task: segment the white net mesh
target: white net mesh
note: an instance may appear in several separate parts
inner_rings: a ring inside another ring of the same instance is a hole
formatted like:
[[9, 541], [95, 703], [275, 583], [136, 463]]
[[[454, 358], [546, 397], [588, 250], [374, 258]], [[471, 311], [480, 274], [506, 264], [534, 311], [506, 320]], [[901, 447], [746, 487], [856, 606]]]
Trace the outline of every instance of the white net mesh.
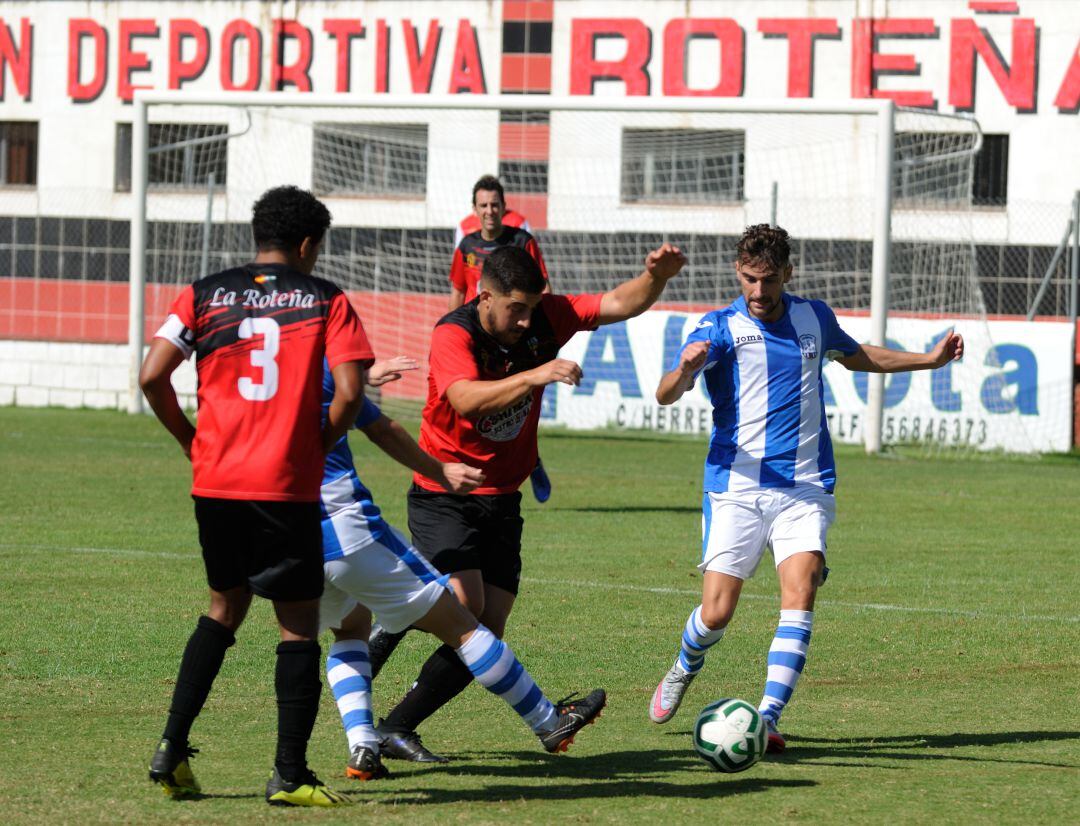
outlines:
[[[667, 287], [661, 308], [691, 321], [707, 310], [730, 303], [738, 295], [732, 266], [736, 241], [746, 225], [773, 220], [787, 229], [793, 238], [794, 293], [828, 301], [855, 339], [868, 340], [877, 126], [875, 116], [642, 111], [628, 112], [551, 111], [530, 118], [548, 131], [549, 163], [503, 165], [517, 192], [547, 192], [546, 226], [535, 230], [556, 292], [602, 292], [640, 271], [644, 254], [665, 240], [680, 245], [689, 255], [690, 267]], [[273, 107], [152, 105], [150, 143], [172, 145], [151, 155], [148, 215], [148, 320], [157, 319], [179, 284], [251, 258], [249, 224], [251, 204], [268, 187], [289, 183], [313, 189], [335, 216], [317, 271], [351, 293], [380, 358], [406, 353], [425, 362], [419, 373], [382, 389], [383, 405], [391, 415], [415, 415], [424, 397], [429, 331], [446, 309], [454, 228], [470, 208], [471, 186], [480, 175], [499, 171], [499, 110], [301, 108], [278, 104]], [[1042, 443], [1025, 427], [1023, 385], [1000, 380], [1010, 366], [994, 348], [976, 272], [971, 217], [972, 163], [980, 138], [972, 122], [922, 113], [897, 114], [889, 343], [922, 352], [952, 324], [969, 339], [969, 359], [943, 374], [890, 377], [884, 433], [885, 442], [1035, 450]], [[631, 321], [626, 353], [617, 341], [595, 353], [603, 377], [590, 393], [563, 386], [549, 394], [548, 416], [572, 426], [656, 426], [647, 401], [682, 329], [666, 318], [650, 339]], [[866, 380], [833, 364], [826, 372], [835, 439], [860, 442]], [[587, 359], [587, 342], [574, 340], [563, 355]], [[633, 382], [621, 382], [619, 370], [634, 370]], [[625, 397], [632, 384], [640, 396]]]

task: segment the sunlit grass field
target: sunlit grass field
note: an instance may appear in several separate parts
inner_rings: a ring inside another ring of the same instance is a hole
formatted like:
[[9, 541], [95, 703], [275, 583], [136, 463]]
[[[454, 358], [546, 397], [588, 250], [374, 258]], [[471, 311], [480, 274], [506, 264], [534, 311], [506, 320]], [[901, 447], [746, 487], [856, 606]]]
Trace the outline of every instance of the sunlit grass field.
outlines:
[[[661, 728], [645, 715], [655, 685], [675, 657], [681, 626], [697, 601], [702, 440], [648, 435], [545, 433], [540, 446], [556, 492], [545, 506], [525, 495], [524, 583], [506, 637], [552, 699], [602, 685], [610, 706], [565, 755], [548, 756], [514, 714], [474, 685], [421, 729], [427, 746], [454, 759], [442, 768], [389, 762], [390, 780], [362, 784], [341, 777], [348, 753], [330, 692], [325, 693], [310, 751], [312, 767], [357, 804], [339, 811], [273, 810], [261, 798], [273, 751], [275, 715], [272, 684], [275, 632], [269, 605], [257, 602], [193, 732], [194, 768], [207, 795], [197, 801], [170, 802], [146, 778], [146, 766], [163, 723], [182, 648], [206, 601], [185, 459], [154, 419], [116, 413], [2, 408], [0, 418], [0, 809], [8, 822], [212, 822], [547, 823], [762, 822], [785, 823], [1075, 823], [1080, 802], [1080, 459], [1074, 455], [1038, 459], [866, 458], [859, 450], [839, 450], [838, 520], [830, 536], [830, 580], [820, 593], [810, 659], [783, 724], [789, 751], [737, 775], [718, 775], [693, 754], [689, 735], [697, 708], [724, 695], [758, 701], [778, 607], [775, 577], [766, 561], [751, 582], [725, 639], [712, 651], [678, 718]], [[361, 473], [392, 523], [404, 528], [406, 473], [354, 433]], [[379, 712], [397, 702], [435, 642], [413, 633], [374, 684]]]

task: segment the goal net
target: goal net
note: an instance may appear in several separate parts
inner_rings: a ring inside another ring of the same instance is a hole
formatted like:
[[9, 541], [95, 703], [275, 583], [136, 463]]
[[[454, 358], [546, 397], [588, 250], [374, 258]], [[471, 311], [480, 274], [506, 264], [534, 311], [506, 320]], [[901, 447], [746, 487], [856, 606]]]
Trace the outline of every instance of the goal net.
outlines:
[[[919, 450], [994, 448], [1032, 452], [1044, 446], [1025, 423], [1026, 385], [1015, 380], [1013, 354], [993, 340], [975, 272], [971, 217], [972, 167], [981, 137], [974, 121], [926, 113], [896, 112], [891, 170], [883, 164], [880, 140], [885, 108], [864, 102], [817, 112], [781, 104], [774, 110], [737, 101], [621, 101], [607, 105], [595, 100], [497, 98], [465, 103], [337, 103], [279, 96], [232, 103], [165, 96], [146, 105], [148, 128], [135, 127], [133, 192], [145, 211], [133, 225], [133, 246], [145, 237], [144, 336], [150, 336], [179, 287], [201, 276], [251, 260], [251, 204], [269, 187], [289, 183], [310, 189], [327, 204], [334, 218], [316, 272], [343, 287], [357, 307], [378, 357], [414, 356], [422, 368], [381, 389], [381, 403], [390, 416], [415, 417], [424, 400], [430, 332], [447, 308], [455, 226], [471, 209], [472, 184], [483, 174], [502, 172], [508, 203], [531, 219], [556, 293], [602, 292], [641, 271], [645, 254], [666, 240], [683, 248], [691, 263], [668, 287], [654, 313], [571, 340], [562, 353], [584, 364], [585, 379], [580, 387], [554, 386], [545, 394], [542, 421], [574, 428], [613, 427], [708, 432], [708, 401], [695, 390], [672, 408], [658, 409], [652, 394], [685, 335], [703, 312], [728, 304], [739, 295], [733, 267], [735, 243], [747, 224], [775, 222], [792, 235], [793, 293], [829, 302], [852, 337], [873, 342], [884, 329], [889, 346], [924, 352], [951, 326], [963, 333], [969, 346], [965, 361], [940, 372], [893, 375], [883, 384], [881, 426], [874, 424], [874, 379], [831, 364], [825, 371], [826, 410], [836, 441], [919, 445]], [[507, 143], [516, 141], [544, 157], [547, 162], [507, 161]], [[874, 300], [887, 301], [888, 327], [876, 326]], [[139, 173], [140, 139], [150, 148], [144, 175]]]

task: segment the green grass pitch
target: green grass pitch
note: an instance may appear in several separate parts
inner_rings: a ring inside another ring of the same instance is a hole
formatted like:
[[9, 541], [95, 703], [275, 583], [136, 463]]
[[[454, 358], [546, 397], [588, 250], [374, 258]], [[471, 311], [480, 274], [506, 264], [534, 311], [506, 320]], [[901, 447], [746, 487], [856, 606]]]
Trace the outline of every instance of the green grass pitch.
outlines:
[[[702, 440], [607, 433], [542, 435], [541, 450], [555, 487], [552, 500], [542, 507], [525, 495], [524, 582], [507, 638], [551, 698], [603, 685], [610, 707], [564, 756], [547, 756], [515, 715], [474, 685], [423, 728], [426, 744], [454, 761], [436, 768], [391, 762], [392, 779], [364, 784], [344, 780], [345, 740], [331, 696], [325, 692], [309, 755], [314, 769], [358, 804], [343, 811], [278, 811], [265, 806], [261, 791], [271, 764], [275, 719], [272, 687], [274, 631], [270, 607], [257, 601], [192, 736], [201, 752], [192, 764], [208, 796], [193, 802], [170, 802], [146, 778], [146, 766], [163, 722], [182, 647], [206, 601], [184, 458], [154, 419], [111, 412], [3, 409], [0, 414], [0, 807], [6, 822], [236, 822], [523, 823], [688, 822], [862, 823], [1074, 822], [1080, 801], [1080, 553], [1080, 461], [1076, 455], [1027, 460], [869, 459], [853, 448], [839, 450], [838, 520], [830, 536], [830, 580], [821, 592], [808, 666], [783, 721], [790, 749], [736, 776], [715, 773], [693, 754], [690, 735], [697, 709], [724, 695], [758, 701], [778, 607], [775, 578], [767, 561], [749, 585], [727, 636], [710, 655], [679, 716], [662, 728], [646, 719], [651, 692], [673, 659], [684, 618], [697, 602]], [[361, 473], [392, 523], [404, 528], [405, 472], [354, 433]], [[435, 641], [411, 634], [374, 686], [378, 712], [399, 699]]]

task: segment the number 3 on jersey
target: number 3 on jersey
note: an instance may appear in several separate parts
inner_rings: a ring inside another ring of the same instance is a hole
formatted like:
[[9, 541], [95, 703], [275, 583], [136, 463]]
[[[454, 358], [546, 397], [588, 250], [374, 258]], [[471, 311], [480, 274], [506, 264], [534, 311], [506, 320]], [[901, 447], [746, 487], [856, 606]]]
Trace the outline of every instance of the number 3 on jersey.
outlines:
[[260, 334], [264, 337], [263, 346], [250, 352], [251, 365], [262, 369], [262, 383], [256, 383], [249, 377], [238, 378], [237, 386], [240, 394], [244, 399], [251, 401], [267, 401], [276, 394], [278, 387], [278, 368], [275, 358], [279, 350], [280, 335], [278, 323], [273, 318], [259, 317], [254, 318], [248, 317], [239, 324], [238, 335], [239, 339], [248, 339]]

